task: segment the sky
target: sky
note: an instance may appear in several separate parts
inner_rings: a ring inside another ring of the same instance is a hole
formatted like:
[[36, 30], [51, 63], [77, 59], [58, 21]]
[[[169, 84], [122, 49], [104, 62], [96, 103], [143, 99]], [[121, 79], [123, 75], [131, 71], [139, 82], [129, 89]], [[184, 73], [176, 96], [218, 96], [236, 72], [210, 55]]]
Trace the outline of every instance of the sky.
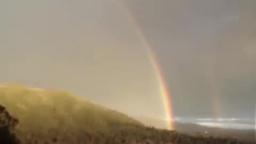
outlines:
[[184, 116], [208, 117], [208, 115], [219, 117], [248, 117], [253, 118], [254, 114], [256, 98], [256, 69], [255, 65], [256, 61], [256, 1], [252, 0], [247, 0], [243, 1], [237, 0], [164, 0], [157, 1], [153, 0], [131, 0], [127, 2], [138, 22], [142, 28], [149, 42], [158, 55], [172, 91], [174, 108], [177, 115]]
[[147, 47], [141, 40], [139, 33], [143, 34], [144, 38], [155, 53], [158, 59], [171, 92], [174, 115], [178, 117], [201, 118], [209, 117], [214, 118], [222, 117], [231, 118], [254, 118], [256, 95], [256, 1], [252, 0], [131, 0], [78, 0], [74, 1], [64, 0], [46, 0], [42, 1], [28, 0], [0, 0], [0, 65], [1, 69], [0, 78], [0, 83], [17, 83], [37, 87], [65, 90], [100, 104], [134, 116], [143, 116], [157, 118], [164, 118], [163, 103], [159, 92], [159, 88], [154, 71], [147, 54]]

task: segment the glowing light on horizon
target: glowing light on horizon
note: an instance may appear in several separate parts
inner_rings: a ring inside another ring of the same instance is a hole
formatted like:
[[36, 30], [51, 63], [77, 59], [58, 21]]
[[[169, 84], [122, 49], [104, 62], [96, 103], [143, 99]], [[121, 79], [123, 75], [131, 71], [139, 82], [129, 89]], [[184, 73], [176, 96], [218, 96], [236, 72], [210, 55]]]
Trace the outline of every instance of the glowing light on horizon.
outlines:
[[256, 129], [253, 127], [255, 126], [251, 124], [235, 123], [229, 123], [213, 122], [199, 122], [196, 124], [203, 126], [210, 127], [221, 128], [236, 129]]

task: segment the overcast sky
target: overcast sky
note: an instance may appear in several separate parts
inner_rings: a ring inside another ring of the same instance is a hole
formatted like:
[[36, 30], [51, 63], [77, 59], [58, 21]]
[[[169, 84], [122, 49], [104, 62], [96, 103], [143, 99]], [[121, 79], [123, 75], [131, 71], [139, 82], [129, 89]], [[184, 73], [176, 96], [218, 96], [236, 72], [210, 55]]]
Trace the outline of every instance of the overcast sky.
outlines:
[[[255, 108], [256, 94], [256, 0], [250, 0], [126, 0], [121, 2], [117, 0], [46, 0], [42, 1], [32, 0], [0, 0], [0, 65], [1, 69], [0, 78], [0, 83], [19, 83], [39, 87], [62, 89], [82, 96], [104, 105], [132, 115], [140, 115], [160, 118], [164, 117], [163, 106], [153, 68], [148, 59], [145, 46], [138, 35], [138, 26], [141, 31], [157, 56], [162, 67], [172, 93], [175, 116], [184, 117], [224, 117], [253, 118]], [[135, 26], [131, 17], [137, 22]]]
[[216, 116], [225, 117], [253, 117], [254, 111], [254, 106], [256, 103], [256, 16], [256, 0], [246, 0], [242, 1], [238, 0], [162, 0], [158, 1], [154, 0], [126, 0], [138, 22], [143, 29], [148, 40], [157, 53], [168, 80], [173, 95], [175, 112], [178, 115], [188, 116], [192, 115], [207, 115], [211, 113]]

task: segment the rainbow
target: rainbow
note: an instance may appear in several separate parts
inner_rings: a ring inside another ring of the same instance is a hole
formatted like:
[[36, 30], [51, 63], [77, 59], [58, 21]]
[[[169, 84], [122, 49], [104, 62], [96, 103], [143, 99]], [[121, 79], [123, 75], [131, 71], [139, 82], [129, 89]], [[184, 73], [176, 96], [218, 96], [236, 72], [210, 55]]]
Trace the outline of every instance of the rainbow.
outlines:
[[163, 73], [159, 64], [157, 60], [155, 55], [154, 54], [151, 49], [148, 49], [149, 57], [152, 65], [155, 71], [158, 83], [161, 96], [164, 106], [165, 114], [166, 114], [165, 116], [167, 120], [167, 128], [171, 130], [175, 129], [174, 128], [174, 126], [173, 122], [174, 116], [172, 106], [171, 94], [167, 84], [164, 77]]
[[125, 3], [123, 3], [119, 0], [116, 0], [117, 4], [119, 4], [120, 7], [123, 8], [126, 15], [129, 19], [131, 22], [133, 27], [134, 27], [136, 34], [146, 49], [150, 62], [154, 70], [159, 87], [159, 90], [164, 107], [165, 117], [167, 121], [167, 128], [171, 130], [175, 129], [174, 128], [174, 124], [173, 123], [174, 117], [172, 103], [171, 94], [167, 84], [160, 65], [155, 55], [151, 46], [147, 40], [143, 32], [138, 23], [129, 10], [125, 5]]

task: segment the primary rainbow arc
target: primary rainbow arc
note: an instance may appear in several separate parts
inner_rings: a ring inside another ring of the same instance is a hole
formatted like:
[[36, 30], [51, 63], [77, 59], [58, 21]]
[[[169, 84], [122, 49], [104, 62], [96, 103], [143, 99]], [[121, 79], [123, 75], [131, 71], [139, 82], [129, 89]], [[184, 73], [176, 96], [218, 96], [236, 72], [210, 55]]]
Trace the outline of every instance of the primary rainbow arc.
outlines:
[[147, 40], [142, 30], [136, 20], [131, 13], [127, 7], [125, 7], [125, 4], [118, 0], [116, 1], [124, 10], [124, 11], [128, 17], [135, 30], [137, 35], [145, 48], [146, 48], [150, 62], [154, 70], [156, 78], [158, 83], [160, 95], [163, 103], [164, 109], [165, 117], [167, 121], [167, 128], [171, 130], [175, 129], [174, 128], [174, 123], [173, 125], [174, 119], [173, 109], [172, 102], [172, 98], [169, 88], [168, 90], [168, 86], [165, 80], [165, 78], [160, 65], [155, 55], [151, 46]]
[[168, 129], [172, 130], [174, 129], [174, 125], [173, 121], [174, 118], [172, 106], [171, 94], [167, 84], [164, 77], [163, 73], [159, 64], [156, 58], [156, 57], [152, 51], [152, 50], [149, 49], [149, 57], [151, 61], [151, 63], [155, 71], [157, 80], [158, 81], [159, 89], [164, 106], [165, 114], [166, 114], [167, 124]]

